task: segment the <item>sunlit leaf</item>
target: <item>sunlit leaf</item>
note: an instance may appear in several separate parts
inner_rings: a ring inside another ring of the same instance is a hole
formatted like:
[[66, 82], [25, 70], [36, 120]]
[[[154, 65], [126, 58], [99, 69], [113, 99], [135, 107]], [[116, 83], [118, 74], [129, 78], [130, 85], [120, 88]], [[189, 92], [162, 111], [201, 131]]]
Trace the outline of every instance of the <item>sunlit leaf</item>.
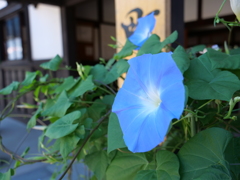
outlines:
[[54, 71], [58, 70], [61, 63], [63, 59], [58, 55], [55, 56], [55, 57], [48, 62], [43, 63], [39, 66], [42, 67], [44, 69], [46, 69]]
[[76, 119], [80, 118], [81, 114], [80, 111], [75, 111], [71, 113], [70, 113], [59, 119], [49, 126], [44, 134], [50, 138], [55, 139], [63, 137], [73, 132], [78, 126], [78, 124], [73, 124], [73, 123]]
[[4, 88], [0, 90], [0, 94], [5, 95], [11, 94], [13, 90], [17, 90], [19, 86], [20, 83], [16, 81], [13, 81], [11, 84]]
[[127, 39], [126, 43], [125, 44], [119, 53], [118, 53], [114, 55], [114, 59], [118, 60], [121, 59], [122, 59], [128, 56], [132, 55], [133, 51], [133, 50], [137, 48], [137, 46], [132, 43], [132, 42]]
[[53, 116], [60, 117], [64, 116], [68, 108], [71, 106], [72, 102], [71, 103], [66, 93], [66, 91], [63, 91], [59, 96], [54, 104], [47, 109], [45, 109], [42, 113], [43, 116]]

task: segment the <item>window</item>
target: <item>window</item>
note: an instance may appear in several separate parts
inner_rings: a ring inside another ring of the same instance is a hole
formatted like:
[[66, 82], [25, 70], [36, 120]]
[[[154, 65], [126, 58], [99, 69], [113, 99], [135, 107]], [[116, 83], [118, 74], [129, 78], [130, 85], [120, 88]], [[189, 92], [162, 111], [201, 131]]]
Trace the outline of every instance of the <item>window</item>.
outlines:
[[23, 45], [22, 38], [20, 16], [18, 15], [16, 15], [13, 17], [5, 20], [3, 26], [4, 47], [5, 53], [5, 59], [10, 60], [19, 60], [23, 59]]

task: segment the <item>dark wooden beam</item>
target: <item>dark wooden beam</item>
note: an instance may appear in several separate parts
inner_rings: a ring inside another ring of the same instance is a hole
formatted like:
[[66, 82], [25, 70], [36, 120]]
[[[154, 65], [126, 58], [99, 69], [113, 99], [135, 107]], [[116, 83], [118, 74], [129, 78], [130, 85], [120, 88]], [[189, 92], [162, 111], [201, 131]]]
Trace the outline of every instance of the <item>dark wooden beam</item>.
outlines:
[[1, 9], [0, 14], [0, 19], [10, 15], [13, 13], [15, 13], [17, 11], [22, 10], [23, 6], [23, 5], [17, 3], [13, 3], [9, 5], [5, 8]]
[[[197, 29], [201, 27], [207, 26], [211, 25], [214, 26], [214, 16], [213, 18], [203, 19], [201, 21], [197, 21], [185, 23], [185, 28], [189, 29], [187, 30]], [[221, 16], [221, 18], [225, 19], [227, 21], [233, 21], [237, 18], [236, 17], [233, 13], [233, 15]]]
[[28, 4], [32, 4], [43, 3], [48, 4], [61, 6], [64, 5], [64, 0], [7, 0], [8, 3], [15, 3]]
[[178, 38], [176, 42], [177, 43], [172, 44], [172, 47], [176, 47], [178, 45], [184, 45], [184, 0], [171, 0], [171, 32], [175, 31], [175, 29], [178, 33]]

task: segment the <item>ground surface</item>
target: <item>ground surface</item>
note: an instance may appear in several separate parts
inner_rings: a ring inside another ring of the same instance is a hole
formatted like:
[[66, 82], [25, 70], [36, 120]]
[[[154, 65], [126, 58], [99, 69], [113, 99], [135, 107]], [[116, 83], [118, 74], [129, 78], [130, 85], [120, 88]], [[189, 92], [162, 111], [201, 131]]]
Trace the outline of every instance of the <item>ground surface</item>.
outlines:
[[[31, 130], [29, 133], [26, 129], [25, 124], [11, 118], [7, 118], [0, 122], [0, 134], [2, 138], [4, 146], [11, 150], [19, 155], [27, 148], [25, 147], [30, 147], [29, 154], [39, 154], [37, 142], [38, 138], [42, 133], [41, 131], [37, 130]], [[25, 165], [17, 169], [16, 174], [12, 178], [12, 180], [50, 180], [53, 172], [62, 167], [54, 165], [42, 163], [34, 163], [36, 164]], [[73, 166], [72, 180], [88, 180], [89, 172], [83, 164], [79, 163]], [[10, 159], [10, 156], [4, 153], [0, 149], [0, 160], [4, 160], [10, 163], [8, 164], [0, 162], [0, 172], [4, 172], [10, 167], [14, 167], [14, 161]], [[86, 178], [80, 178], [84, 176]], [[63, 178], [67, 180], [67, 177]]]

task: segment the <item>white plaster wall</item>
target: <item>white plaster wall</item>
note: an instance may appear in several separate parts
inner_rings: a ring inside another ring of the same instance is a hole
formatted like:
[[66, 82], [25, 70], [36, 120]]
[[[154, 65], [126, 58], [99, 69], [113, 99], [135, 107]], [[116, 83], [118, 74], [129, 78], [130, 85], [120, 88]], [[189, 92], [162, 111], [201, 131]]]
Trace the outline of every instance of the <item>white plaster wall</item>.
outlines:
[[58, 55], [63, 56], [62, 28], [61, 21], [60, 7], [51, 5], [42, 4], [38, 4], [36, 9], [32, 4], [28, 6], [29, 13], [30, 29], [31, 48], [32, 54], [32, 59], [35, 60], [50, 59], [54, 57], [58, 54]]
[[197, 0], [184, 0], [184, 22], [196, 21], [197, 19]]
[[0, 0], [0, 9], [1, 9], [5, 8], [8, 4], [6, 0]]
[[[202, 18], [204, 19], [211, 18], [215, 17], [215, 16], [221, 5], [223, 1], [224, 0], [203, 0], [202, 3], [203, 1], [202, 7], [203, 5], [202, 10]], [[233, 14], [233, 13], [230, 6], [230, 2], [231, 1], [227, 0], [220, 14], [220, 16], [223, 15], [229, 15]]]

